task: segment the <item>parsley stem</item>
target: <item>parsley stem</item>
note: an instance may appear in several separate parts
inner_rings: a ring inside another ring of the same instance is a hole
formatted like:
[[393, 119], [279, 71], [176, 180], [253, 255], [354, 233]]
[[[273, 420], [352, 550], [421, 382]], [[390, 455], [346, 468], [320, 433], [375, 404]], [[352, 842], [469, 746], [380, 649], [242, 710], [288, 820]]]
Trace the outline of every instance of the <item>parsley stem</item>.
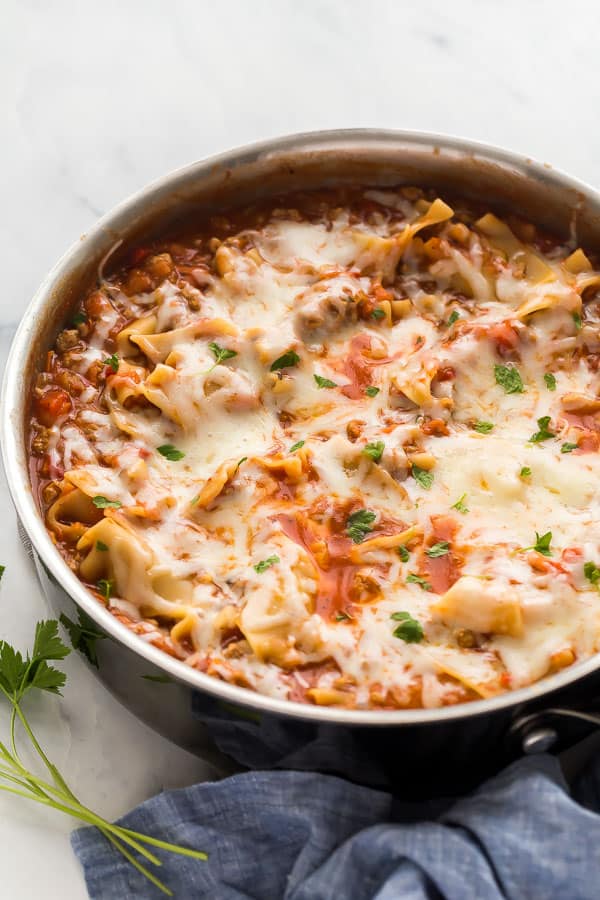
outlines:
[[175, 845], [147, 835], [139, 833], [123, 827], [119, 826], [120, 834], [125, 833], [153, 846], [196, 859], [206, 860], [208, 857], [205, 852]]
[[[138, 842], [138, 840], [156, 847], [183, 855], [204, 860], [208, 858], [206, 853], [189, 848], [181, 847], [110, 823], [94, 813], [82, 804], [73, 793], [56, 768], [48, 759], [41, 749], [25, 716], [17, 705], [16, 711], [34, 746], [45, 763], [57, 785], [56, 788], [34, 776], [35, 783], [61, 798], [70, 800], [73, 807], [71, 814], [99, 827], [103, 832], [108, 830], [119, 834], [120, 838], [156, 865], [161, 865], [160, 860]], [[19, 763], [19, 767], [25, 775], [26, 771]], [[48, 798], [49, 802], [54, 804], [53, 798]]]
[[118, 839], [111, 834], [104, 834], [107, 838], [120, 853], [142, 874], [162, 892], [168, 896], [173, 896], [173, 892], [141, 863], [118, 841]]

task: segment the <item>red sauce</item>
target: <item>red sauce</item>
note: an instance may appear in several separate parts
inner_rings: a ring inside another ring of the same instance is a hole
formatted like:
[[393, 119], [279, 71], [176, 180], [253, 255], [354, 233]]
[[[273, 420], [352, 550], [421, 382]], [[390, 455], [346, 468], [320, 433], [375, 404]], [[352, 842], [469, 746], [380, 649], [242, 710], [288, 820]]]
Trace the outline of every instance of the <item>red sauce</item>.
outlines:
[[[317, 595], [315, 601], [315, 611], [325, 618], [332, 618], [336, 613], [348, 608], [352, 604], [351, 589], [359, 566], [351, 562], [349, 556], [352, 545], [351, 540], [343, 535], [335, 534], [327, 536], [320, 534], [316, 524], [299, 522], [298, 517], [283, 514], [276, 517], [288, 537], [306, 550], [314, 564], [318, 578]], [[327, 564], [319, 563], [315, 555], [316, 544], [324, 540], [327, 546]]]
[[[437, 557], [430, 557], [424, 554], [423, 559], [423, 566], [427, 574], [427, 579], [431, 585], [434, 592], [440, 594], [444, 593], [460, 578], [460, 562], [453, 552], [451, 548], [447, 554]], [[431, 521], [433, 533], [429, 546], [444, 541], [451, 544], [454, 539], [459, 528], [459, 523], [452, 516], [446, 515], [432, 516]]]

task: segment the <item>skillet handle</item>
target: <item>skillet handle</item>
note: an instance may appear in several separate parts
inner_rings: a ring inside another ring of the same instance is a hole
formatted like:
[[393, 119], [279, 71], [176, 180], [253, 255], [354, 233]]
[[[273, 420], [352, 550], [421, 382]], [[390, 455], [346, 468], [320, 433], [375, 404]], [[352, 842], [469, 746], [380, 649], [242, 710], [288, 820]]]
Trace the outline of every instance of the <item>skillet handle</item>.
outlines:
[[588, 712], [581, 710], [565, 708], [547, 708], [536, 712], [521, 716], [514, 720], [508, 732], [508, 739], [510, 743], [520, 749], [523, 754], [529, 755], [546, 752], [557, 748], [561, 741], [561, 722], [583, 726], [584, 733], [600, 729], [600, 713]]

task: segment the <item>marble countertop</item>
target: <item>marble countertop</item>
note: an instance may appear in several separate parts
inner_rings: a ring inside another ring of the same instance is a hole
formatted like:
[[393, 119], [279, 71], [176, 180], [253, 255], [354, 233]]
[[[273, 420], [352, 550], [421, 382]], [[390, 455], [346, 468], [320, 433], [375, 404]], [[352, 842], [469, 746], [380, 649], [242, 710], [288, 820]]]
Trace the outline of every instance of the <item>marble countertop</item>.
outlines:
[[[568, 16], [559, 1], [455, 0], [452, 4], [346, 0], [293, 0], [211, 3], [201, 0], [107, 0], [103, 3], [29, 0], [4, 0], [0, 61], [2, 160], [0, 195], [3, 201], [2, 286], [0, 293], [0, 361], [3, 366], [11, 336], [35, 288], [58, 256], [99, 216], [124, 197], [170, 169], [232, 146], [279, 134], [321, 128], [376, 126], [447, 132], [494, 143], [549, 162], [589, 182], [600, 184], [600, 129], [593, 124], [600, 99], [597, 41], [600, 9], [592, 0], [572, 0]], [[83, 800], [108, 817], [115, 817], [163, 787], [183, 785], [210, 776], [209, 767], [147, 729], [120, 706], [75, 656], [66, 661], [69, 679], [63, 703], [49, 699], [31, 712], [41, 739]], [[70, 824], [58, 815], [2, 795], [0, 803], [3, 896], [21, 900], [40, 895], [49, 900], [84, 900], [84, 882], [67, 843]], [[0, 595], [0, 635], [24, 647], [30, 644], [35, 621], [48, 613], [20, 542], [5, 483], [0, 483], [2, 510], [0, 562], [7, 566]]]

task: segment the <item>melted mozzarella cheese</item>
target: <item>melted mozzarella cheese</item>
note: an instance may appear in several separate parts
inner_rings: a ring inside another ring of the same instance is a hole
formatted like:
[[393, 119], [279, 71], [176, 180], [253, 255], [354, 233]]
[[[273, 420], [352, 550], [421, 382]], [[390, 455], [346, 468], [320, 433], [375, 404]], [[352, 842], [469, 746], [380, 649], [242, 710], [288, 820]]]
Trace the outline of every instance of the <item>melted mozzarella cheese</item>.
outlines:
[[[172, 651], [212, 674], [275, 696], [349, 705], [415, 705], [436, 706], [521, 686], [598, 649], [600, 597], [582, 568], [585, 561], [600, 563], [599, 455], [583, 446], [600, 430], [593, 415], [566, 414], [563, 397], [597, 398], [600, 385], [577, 327], [578, 281], [562, 264], [566, 251], [544, 258], [489, 221], [468, 229], [451, 221], [406, 243], [402, 231], [413, 228], [427, 207], [396, 191], [367, 191], [364, 197], [381, 208], [361, 218], [333, 206], [317, 220], [284, 213], [215, 245], [213, 267], [193, 296], [172, 278], [148, 293], [128, 298], [113, 284], [106, 288], [118, 308], [97, 320], [88, 347], [75, 353], [72, 368], [83, 373], [101, 357], [118, 316], [155, 315], [154, 335], [144, 326], [129, 361], [108, 377], [101, 409], [85, 409], [53, 435], [53, 463], [62, 455], [67, 485], [89, 498], [103, 496], [114, 503], [79, 542], [84, 571], [114, 580], [113, 608], [137, 621], [147, 616], [169, 622]], [[50, 517], [59, 530], [72, 522], [67, 491]], [[104, 556], [92, 548], [95, 533], [110, 549]], [[514, 368], [521, 381], [506, 384]]]

